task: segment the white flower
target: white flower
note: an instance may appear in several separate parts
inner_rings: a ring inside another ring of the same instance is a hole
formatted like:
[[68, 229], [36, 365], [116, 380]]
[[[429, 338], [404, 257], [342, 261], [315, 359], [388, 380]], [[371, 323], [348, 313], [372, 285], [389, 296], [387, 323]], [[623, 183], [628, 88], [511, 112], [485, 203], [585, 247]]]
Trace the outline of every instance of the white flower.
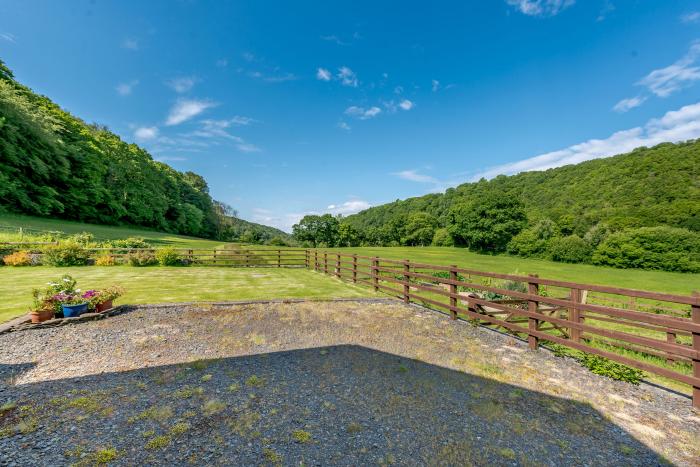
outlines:
[[66, 282], [70, 282], [70, 279], [66, 278], [64, 278], [63, 281]]

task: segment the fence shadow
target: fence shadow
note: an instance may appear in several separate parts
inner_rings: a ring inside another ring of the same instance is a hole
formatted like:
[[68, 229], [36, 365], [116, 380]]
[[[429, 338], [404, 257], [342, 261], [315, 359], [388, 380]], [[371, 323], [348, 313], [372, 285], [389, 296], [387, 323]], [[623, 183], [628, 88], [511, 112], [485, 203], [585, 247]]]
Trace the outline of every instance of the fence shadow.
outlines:
[[[663, 461], [657, 454], [588, 405], [536, 392], [501, 382], [354, 345], [341, 345], [193, 362], [11, 386], [0, 387], [0, 402], [8, 402], [0, 416], [0, 462], [54, 465], [96, 461], [101, 456], [116, 457], [115, 462], [126, 464], [271, 464], [414, 465], [555, 465], [656, 465]], [[2, 365], [0, 374], [6, 377], [30, 370], [32, 365]], [[112, 446], [116, 451], [99, 451]]]

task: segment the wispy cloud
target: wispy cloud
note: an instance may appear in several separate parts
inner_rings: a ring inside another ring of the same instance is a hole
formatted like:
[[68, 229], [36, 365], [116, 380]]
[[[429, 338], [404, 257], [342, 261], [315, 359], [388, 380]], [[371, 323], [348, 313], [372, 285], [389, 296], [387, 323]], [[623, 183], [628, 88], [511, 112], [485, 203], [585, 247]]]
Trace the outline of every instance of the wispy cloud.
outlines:
[[633, 149], [643, 146], [652, 146], [665, 142], [677, 142], [700, 138], [700, 103], [685, 106], [675, 111], [669, 111], [661, 118], [649, 120], [644, 126], [616, 132], [607, 138], [603, 139], [593, 139], [559, 150], [539, 155], [516, 162], [493, 167], [478, 173], [471, 178], [478, 181], [481, 177], [492, 178], [500, 174], [513, 174], [526, 171], [544, 170], [569, 164], [575, 164], [583, 161], [611, 156], [632, 151]]
[[133, 80], [126, 83], [122, 83], [118, 84], [115, 88], [118, 94], [122, 96], [126, 96], [131, 94], [135, 86], [138, 85], [139, 81], [137, 80]]
[[11, 33], [7, 32], [4, 32], [0, 33], [0, 39], [4, 40], [11, 43], [16, 43], [16, 36], [15, 36]]
[[331, 204], [327, 205], [325, 209], [317, 209], [291, 213], [277, 214], [268, 209], [256, 208], [251, 211], [253, 212], [252, 221], [275, 227], [287, 232], [291, 232], [292, 226], [300, 221], [305, 215], [316, 215], [327, 214], [348, 216], [369, 208], [372, 206], [369, 202], [352, 196], [350, 199], [344, 202]]
[[266, 82], [273, 83], [277, 83], [297, 80], [298, 78], [295, 74], [291, 73], [268, 73], [260, 71], [249, 71], [248, 76], [255, 79], [259, 79]]
[[399, 104], [399, 107], [403, 110], [407, 111], [412, 109], [415, 105], [413, 102], [407, 99], [403, 99]]
[[195, 85], [197, 81], [197, 77], [180, 77], [174, 78], [165, 83], [176, 92], [179, 93], [184, 93], [190, 90]]
[[124, 48], [130, 50], [135, 50], [133, 51], [139, 50], [140, 46], [138, 40], [134, 38], [126, 38], [122, 41], [121, 45], [123, 49]]
[[358, 79], [355, 73], [348, 67], [342, 66], [338, 71], [337, 77], [341, 82], [342, 85], [352, 87], [358, 87], [359, 83]]
[[339, 128], [346, 131], [350, 131], [351, 129], [350, 125], [343, 121], [341, 121], [337, 124], [338, 128]]
[[353, 199], [340, 204], [334, 204], [328, 205], [326, 211], [331, 214], [336, 215], [342, 215], [344, 216], [357, 213], [363, 210], [367, 209], [372, 206], [366, 201], [359, 199]]
[[696, 62], [700, 56], [700, 41], [694, 41], [691, 45], [687, 53], [680, 59], [671, 65], [664, 68], [654, 70], [638, 82], [638, 84], [646, 87], [654, 94], [659, 97], [667, 97], [676, 92], [700, 79], [700, 67], [696, 66]]
[[615, 9], [615, 7], [610, 0], [605, 0], [605, 1], [596, 19], [596, 21], [600, 22], [605, 20], [609, 14], [613, 12]]
[[325, 81], [329, 81], [332, 79], [332, 75], [330, 71], [327, 69], [319, 67], [317, 70], [316, 77], [318, 80]]
[[220, 68], [224, 68], [228, 66], [228, 59], [224, 58], [223, 58], [216, 60], [216, 66]]
[[619, 113], [624, 113], [643, 104], [647, 98], [644, 96], [635, 96], [635, 97], [623, 99], [616, 103], [613, 110]]
[[438, 183], [438, 180], [434, 177], [422, 174], [415, 170], [406, 170], [390, 174], [404, 180], [421, 183]]
[[161, 157], [156, 157], [155, 160], [162, 162], [184, 161], [188, 159], [187, 158], [178, 156], [159, 156]]
[[327, 35], [325, 36], [321, 36], [320, 38], [325, 41], [334, 43], [341, 46], [347, 46], [351, 44], [348, 42], [342, 41], [338, 36], [334, 35]]
[[241, 137], [230, 133], [229, 128], [246, 125], [255, 120], [237, 116], [231, 119], [217, 120], [210, 119], [202, 120], [200, 128], [188, 134], [187, 136], [203, 138], [220, 138], [227, 139], [233, 142], [238, 150], [248, 153], [262, 151], [259, 147], [246, 141]]
[[153, 140], [157, 138], [159, 134], [159, 129], [154, 126], [150, 127], [138, 127], [134, 132], [134, 136], [136, 140], [140, 142], [144, 142]]
[[529, 16], [550, 17], [558, 14], [575, 3], [575, 0], [506, 0], [507, 4], [514, 7], [522, 13]]
[[373, 118], [377, 116], [381, 113], [381, 108], [374, 106], [367, 108], [355, 106], [351, 106], [346, 109], [344, 113], [347, 115], [361, 120], [365, 120]]
[[433, 79], [431, 82], [431, 88], [432, 92], [437, 92], [440, 88], [440, 82], [437, 80]]
[[684, 23], [696, 23], [700, 22], [700, 12], [696, 11], [692, 11], [694, 12], [690, 12], [683, 14], [680, 18], [681, 22]]
[[200, 114], [209, 108], [216, 106], [217, 104], [208, 100], [184, 99], [179, 99], [171, 109], [166, 121], [166, 125], [171, 126], [180, 124]]

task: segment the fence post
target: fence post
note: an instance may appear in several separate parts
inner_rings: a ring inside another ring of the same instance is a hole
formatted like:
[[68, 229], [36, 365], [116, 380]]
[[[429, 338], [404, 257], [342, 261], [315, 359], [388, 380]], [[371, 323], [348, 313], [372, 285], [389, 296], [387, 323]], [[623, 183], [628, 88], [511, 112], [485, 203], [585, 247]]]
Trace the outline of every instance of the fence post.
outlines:
[[327, 252], [325, 252], [323, 253], [324, 261], [324, 273], [327, 274], [328, 274], [328, 257]]
[[309, 269], [310, 257], [310, 253], [308, 249], [305, 249], [305, 259], [304, 257], [305, 264], [305, 268], [308, 269]]
[[[458, 301], [456, 297], [457, 291], [457, 286], [454, 284], [449, 284], [450, 300], [450, 310], [453, 321], [458, 318], [456, 308], [457, 307]], [[458, 274], [456, 270], [458, 266], [454, 265], [450, 265], [450, 279], [453, 281], [458, 281]]]
[[316, 250], [314, 250], [314, 269], [317, 273], [318, 271], [319, 266], [318, 263], [318, 251]]
[[[576, 323], [580, 323], [580, 310], [577, 308], [570, 308], [568, 317], [570, 322]], [[577, 304], [581, 302], [581, 289], [570, 289], [570, 300], [572, 303]], [[570, 330], [570, 337], [573, 342], [580, 342], [581, 338], [581, 330], [576, 328], [571, 327]]]
[[194, 250], [190, 249], [188, 251], [188, 258], [190, 262], [194, 262], [193, 251]]
[[281, 267], [281, 250], [277, 250], [277, 266], [278, 268]]
[[410, 295], [409, 297], [410, 289], [410, 262], [408, 259], [404, 261], [404, 275], [403, 296], [403, 300], [406, 304], [410, 303]]
[[217, 251], [215, 248], [213, 251], [213, 257], [212, 261], [214, 265], [215, 264], [217, 263]]
[[[539, 340], [535, 335], [528, 334], [528, 345], [531, 350], [536, 350], [539, 344]], [[528, 282], [528, 293], [532, 295], [539, 295], [539, 284], [535, 282]], [[536, 331], [539, 325], [539, 320], [534, 318], [528, 317], [528, 331]], [[532, 313], [537, 313], [538, 305], [538, 301], [534, 300], [528, 300], [528, 311]], [[529, 277], [537, 278], [538, 276], [532, 273]]]
[[376, 293], [379, 289], [379, 279], [378, 275], [379, 273], [378, 269], [379, 265], [379, 258], [377, 257], [373, 257], [372, 260], [372, 264], [371, 268], [372, 274], [372, 281], [374, 290]]
[[353, 283], [356, 283], [357, 281], [357, 255], [355, 254], [352, 255], [353, 260], [352, 264], [352, 279]]
[[[700, 411], [700, 386], [693, 386], [693, 390], [692, 405], [696, 410]], [[691, 306], [691, 318], [693, 323], [700, 324], [700, 303], [695, 302], [697, 303]], [[696, 353], [700, 352], [700, 332], [694, 331], [692, 333], [692, 345]], [[700, 378], [700, 359], [696, 355], [692, 360], [693, 377]], [[693, 295], [700, 302], [700, 292], [694, 290]]]
[[340, 253], [337, 253], [336, 256], [336, 276], [337, 278], [341, 278], [341, 257]]

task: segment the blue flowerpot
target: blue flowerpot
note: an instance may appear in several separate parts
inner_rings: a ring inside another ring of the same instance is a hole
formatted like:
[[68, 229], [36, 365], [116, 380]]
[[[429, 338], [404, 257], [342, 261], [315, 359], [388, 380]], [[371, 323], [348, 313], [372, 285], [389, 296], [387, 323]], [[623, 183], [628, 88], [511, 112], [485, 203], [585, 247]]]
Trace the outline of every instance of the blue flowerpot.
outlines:
[[80, 316], [83, 313], [87, 312], [88, 306], [86, 302], [81, 304], [73, 305], [69, 305], [63, 304], [62, 307], [63, 314], [65, 318], [76, 317]]

